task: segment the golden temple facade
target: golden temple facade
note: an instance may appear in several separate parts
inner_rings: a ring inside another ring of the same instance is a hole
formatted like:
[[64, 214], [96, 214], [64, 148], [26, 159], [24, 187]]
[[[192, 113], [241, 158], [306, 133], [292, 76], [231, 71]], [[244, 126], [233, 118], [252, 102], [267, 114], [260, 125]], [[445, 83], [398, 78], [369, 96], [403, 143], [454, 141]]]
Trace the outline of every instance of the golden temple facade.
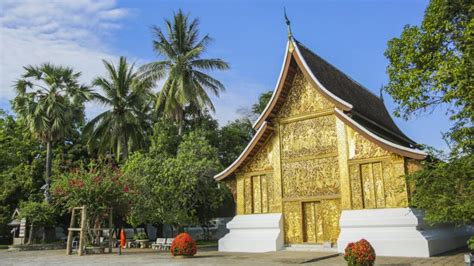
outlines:
[[[294, 40], [290, 40], [288, 46], [282, 71], [278, 84], [266, 109], [255, 124], [256, 134], [239, 158], [215, 178], [224, 182], [230, 187], [235, 199], [237, 215], [273, 213], [282, 213], [284, 221], [284, 238], [286, 244], [336, 242], [339, 234], [339, 218], [342, 210], [407, 207], [410, 197], [410, 190], [404, 176], [420, 167], [420, 162], [426, 155], [412, 147], [414, 143], [396, 128], [382, 103], [384, 113], [370, 113], [362, 98], [367, 97], [367, 105], [373, 104], [380, 109], [380, 99], [367, 91], [331, 65]], [[363, 96], [353, 100], [349, 96], [360, 92]], [[356, 90], [350, 86], [360, 86]], [[354, 90], [348, 93], [343, 90]]]

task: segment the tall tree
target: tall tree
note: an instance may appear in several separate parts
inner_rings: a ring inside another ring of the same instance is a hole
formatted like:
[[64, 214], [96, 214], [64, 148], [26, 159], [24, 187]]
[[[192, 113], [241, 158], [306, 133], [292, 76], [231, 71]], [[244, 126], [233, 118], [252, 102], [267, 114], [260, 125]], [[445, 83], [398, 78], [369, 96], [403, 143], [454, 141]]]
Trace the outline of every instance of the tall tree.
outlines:
[[154, 27], [155, 38], [153, 41], [153, 49], [163, 60], [149, 63], [144, 65], [140, 68], [143, 78], [155, 82], [167, 77], [166, 81], [157, 96], [156, 107], [179, 124], [179, 134], [183, 134], [183, 123], [186, 107], [192, 106], [194, 110], [202, 111], [208, 108], [214, 112], [214, 106], [207, 92], [209, 91], [217, 96], [226, 89], [221, 82], [204, 72], [214, 70], [224, 70], [229, 68], [229, 65], [221, 59], [205, 59], [201, 58], [211, 40], [207, 34], [200, 40], [198, 28], [199, 24], [198, 19], [194, 19], [189, 23], [189, 14], [184, 14], [180, 9], [174, 16], [172, 21], [165, 19], [166, 36], [161, 28]]
[[25, 73], [15, 84], [17, 95], [12, 102], [14, 111], [18, 114], [19, 118], [24, 121], [31, 133], [46, 145], [45, 184], [44, 191], [46, 202], [50, 200], [49, 186], [50, 188], [51, 167], [53, 151], [53, 144], [69, 134], [79, 124], [83, 123], [84, 113], [84, 103], [90, 95], [90, 90], [77, 82], [81, 72], [75, 72], [69, 67], [56, 66], [48, 63], [37, 66], [30, 66], [24, 67]]
[[391, 80], [385, 89], [399, 105], [395, 114], [407, 118], [419, 112], [429, 111], [442, 105], [446, 107], [451, 119], [455, 123], [447, 135], [451, 141], [452, 150], [459, 153], [472, 153], [474, 146], [474, 129], [473, 125], [474, 113], [474, 15], [474, 5], [472, 1], [456, 0], [431, 0], [426, 10], [424, 18], [420, 26], [407, 25], [399, 38], [394, 38], [389, 41], [385, 55], [389, 60], [387, 71]]
[[399, 104], [395, 114], [407, 119], [417, 113], [429, 111], [440, 106], [446, 106], [454, 125], [446, 134], [452, 149], [450, 156], [444, 161], [429, 158], [424, 163], [424, 168], [408, 177], [416, 189], [410, 203], [416, 207], [425, 209], [428, 222], [439, 223], [474, 224], [474, 207], [473, 203], [474, 191], [473, 165], [474, 161], [474, 129], [473, 125], [474, 111], [474, 82], [473, 78], [474, 52], [474, 6], [472, 1], [454, 0], [431, 0], [425, 12], [424, 18], [420, 26], [407, 25], [399, 38], [394, 38], [389, 41], [385, 55], [389, 60], [388, 73], [391, 80], [385, 89], [395, 100]]
[[109, 108], [110, 109], [98, 115], [89, 122], [84, 129], [84, 133], [88, 138], [88, 145], [92, 148], [97, 148], [99, 153], [104, 153], [108, 151], [115, 151], [116, 161], [119, 161], [121, 152], [126, 160], [128, 156], [130, 148], [135, 148], [143, 146], [145, 138], [145, 127], [150, 124], [145, 122], [149, 120], [146, 112], [147, 108], [150, 103], [150, 83], [146, 81], [142, 81], [138, 79], [138, 73], [134, 71], [134, 65], [129, 65], [125, 57], [120, 57], [118, 66], [116, 67], [110, 62], [103, 60], [107, 73], [107, 77], [98, 77], [93, 81], [93, 85], [99, 87], [104, 95], [95, 93], [93, 99]]

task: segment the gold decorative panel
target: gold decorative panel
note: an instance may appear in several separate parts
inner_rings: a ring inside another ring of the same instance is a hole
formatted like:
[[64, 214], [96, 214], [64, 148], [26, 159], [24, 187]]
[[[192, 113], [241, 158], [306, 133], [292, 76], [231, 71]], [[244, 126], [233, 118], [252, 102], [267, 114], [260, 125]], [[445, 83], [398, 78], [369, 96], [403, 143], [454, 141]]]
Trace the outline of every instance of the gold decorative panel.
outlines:
[[385, 192], [386, 207], [392, 208], [395, 207], [408, 207], [408, 196], [405, 175], [404, 162], [403, 158], [400, 160], [394, 160], [382, 162], [382, 169], [384, 178]]
[[408, 198], [405, 179], [404, 177], [403, 160], [397, 157], [393, 157], [382, 161], [358, 164], [356, 163], [350, 164], [349, 168], [351, 184], [351, 190], [352, 208], [355, 209], [367, 208], [406, 207], [408, 203]]
[[237, 184], [236, 189], [237, 193], [236, 194], [236, 211], [238, 215], [246, 213], [245, 212], [244, 192], [244, 178], [238, 175], [236, 175], [236, 182]]
[[331, 200], [325, 200], [301, 202], [297, 201], [284, 203], [285, 225], [285, 237], [286, 243], [299, 243], [303, 242], [312, 243], [322, 243], [328, 241], [334, 243], [336, 242], [339, 235], [339, 220], [341, 211], [339, 199], [335, 199]]
[[379, 162], [375, 163], [372, 163], [372, 168], [373, 176], [374, 186], [376, 201], [376, 206], [377, 208], [381, 208], [385, 207], [385, 193], [383, 176], [382, 169], [382, 164]]
[[300, 243], [303, 241], [302, 234], [302, 219], [301, 202], [296, 201], [294, 202], [284, 202], [283, 205], [284, 219], [284, 223], [285, 243]]
[[392, 153], [380, 147], [376, 144], [368, 140], [363, 136], [349, 128], [348, 129], [349, 159], [368, 159], [372, 158], [388, 156], [392, 155]]
[[311, 113], [316, 111], [326, 109], [334, 107], [330, 102], [320, 95], [316, 88], [312, 87], [312, 86], [305, 78], [302, 72], [299, 69], [294, 78], [290, 89], [285, 102], [280, 110], [279, 117], [289, 117], [304, 114]]
[[375, 200], [375, 195], [374, 184], [373, 179], [372, 164], [362, 164], [361, 167], [361, 174], [363, 190], [364, 207], [367, 208], [374, 208], [376, 207]]
[[257, 214], [262, 212], [262, 201], [261, 203], [262, 197], [260, 181], [260, 176], [252, 176], [251, 179], [252, 179], [253, 203], [253, 213]]
[[268, 189], [268, 185], [267, 178], [265, 175], [261, 175], [260, 177], [261, 189], [261, 209], [262, 213], [268, 213], [269, 209], [269, 204]]
[[360, 169], [358, 164], [354, 164], [349, 166], [350, 172], [351, 193], [352, 207], [354, 209], [362, 209], [364, 205], [363, 206], [362, 193], [362, 185], [360, 175]]
[[321, 232], [322, 226], [321, 222], [319, 227], [317, 224], [318, 219], [320, 222], [319, 212], [317, 215], [317, 203], [315, 202], [304, 202], [303, 205], [303, 220], [304, 230], [303, 234], [304, 238], [303, 241], [306, 242], [312, 243], [316, 243], [318, 239], [318, 233], [323, 233]]
[[340, 183], [337, 157], [324, 158], [292, 162], [286, 162], [282, 164], [283, 198], [295, 198], [321, 196], [339, 194]]
[[241, 172], [249, 172], [265, 170], [272, 169], [272, 142], [270, 139], [263, 147], [259, 149], [257, 153], [250, 159], [250, 161], [243, 166]]
[[253, 213], [253, 198], [252, 179], [250, 178], [245, 178], [244, 181], [244, 196], [245, 212], [246, 214], [250, 214]]
[[340, 232], [339, 227], [339, 220], [341, 212], [340, 201], [341, 200], [336, 199], [332, 200], [322, 200], [320, 204], [320, 216], [322, 217], [323, 237], [323, 241], [329, 241], [333, 243], [336, 243]]
[[282, 159], [288, 159], [308, 156], [312, 156], [337, 152], [336, 119], [334, 115], [326, 115], [324, 116], [298, 121], [281, 125]]

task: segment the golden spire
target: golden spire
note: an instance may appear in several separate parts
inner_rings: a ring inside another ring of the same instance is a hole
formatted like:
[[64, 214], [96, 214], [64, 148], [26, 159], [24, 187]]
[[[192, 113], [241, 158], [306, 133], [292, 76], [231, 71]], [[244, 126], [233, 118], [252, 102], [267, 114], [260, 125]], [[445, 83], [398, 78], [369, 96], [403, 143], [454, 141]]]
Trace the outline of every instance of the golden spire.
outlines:
[[289, 20], [287, 15], [286, 13], [286, 9], [284, 6], [284, 16], [286, 23], [286, 24], [288, 28], [288, 39], [292, 39], [293, 37], [292, 38], [292, 33], [290, 24], [291, 24], [290, 20]]

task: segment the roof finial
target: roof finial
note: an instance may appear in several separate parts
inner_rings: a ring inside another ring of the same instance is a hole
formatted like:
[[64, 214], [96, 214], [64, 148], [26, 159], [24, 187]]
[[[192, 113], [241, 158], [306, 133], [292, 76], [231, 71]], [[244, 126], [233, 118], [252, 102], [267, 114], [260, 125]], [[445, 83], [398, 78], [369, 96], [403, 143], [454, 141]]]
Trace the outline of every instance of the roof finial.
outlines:
[[379, 97], [382, 102], [384, 102], [383, 93], [384, 87], [383, 82], [382, 84], [379, 91], [380, 96]]
[[286, 23], [286, 24], [288, 28], [288, 38], [291, 39], [292, 39], [292, 35], [291, 28], [290, 24], [291, 24], [290, 20], [289, 20], [287, 15], [286, 13], [286, 9], [284, 6], [284, 16]]

